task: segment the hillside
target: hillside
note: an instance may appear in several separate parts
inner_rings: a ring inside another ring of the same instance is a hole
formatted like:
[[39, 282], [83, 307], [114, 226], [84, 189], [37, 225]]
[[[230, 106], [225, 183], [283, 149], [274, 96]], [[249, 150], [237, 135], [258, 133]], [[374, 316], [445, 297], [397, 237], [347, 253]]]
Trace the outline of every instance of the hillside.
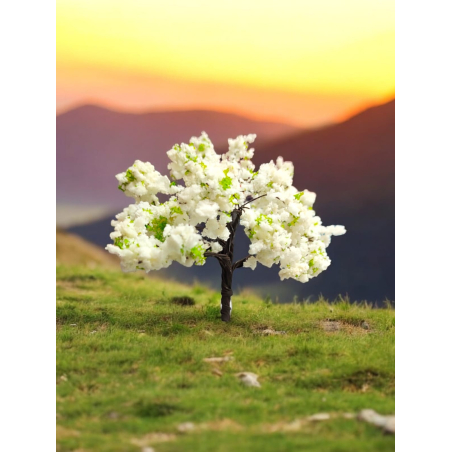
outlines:
[[227, 139], [241, 134], [258, 133], [258, 143], [262, 144], [266, 141], [294, 133], [298, 133], [300, 129], [286, 124], [252, 120], [248, 118], [233, 114], [199, 110], [189, 111], [157, 112], [138, 114], [118, 112], [91, 105], [85, 105], [57, 116], [56, 123], [57, 169], [57, 203], [80, 205], [121, 206], [124, 202], [123, 196], [117, 189], [115, 174], [123, 171], [137, 159], [151, 162], [160, 172], [167, 173], [167, 152], [175, 143], [186, 142], [194, 135], [199, 135], [204, 129], [218, 148], [227, 144]]
[[[394, 311], [388, 308], [376, 310], [363, 305], [352, 305], [342, 301], [331, 306], [322, 301], [312, 304], [272, 305], [246, 293], [235, 296], [232, 322], [224, 325], [219, 318], [219, 294], [200, 286], [191, 287], [148, 278], [140, 274], [125, 275], [115, 271], [58, 266], [57, 272], [57, 451], [62, 452], [78, 450], [86, 452], [186, 452], [261, 452], [280, 451], [341, 452], [388, 451], [394, 449], [394, 437], [363, 421], [362, 409], [372, 409], [384, 415], [394, 414]], [[260, 387], [245, 386], [245, 371], [257, 374]]]
[[[277, 269], [258, 266], [254, 272], [249, 269], [242, 269], [234, 274], [234, 291], [249, 286], [264, 297], [268, 295], [280, 301], [291, 301], [296, 295], [299, 299], [323, 295], [329, 299], [348, 294], [352, 300], [367, 300], [381, 305], [387, 299], [394, 301], [395, 296], [394, 169], [395, 102], [391, 102], [369, 109], [340, 124], [300, 134], [262, 146], [257, 145], [254, 161], [260, 164], [282, 155], [287, 160], [293, 161], [295, 166], [295, 186], [301, 190], [305, 188], [318, 193], [315, 209], [325, 224], [344, 224], [348, 232], [345, 236], [334, 238], [328, 252], [332, 259], [332, 265], [328, 270], [307, 284], [301, 284], [292, 280], [280, 282]], [[217, 288], [219, 283], [219, 267], [217, 263], [208, 261], [205, 266], [188, 268], [175, 264], [160, 273], [179, 281], [190, 282], [197, 280]], [[111, 217], [91, 223], [71, 228], [72, 231], [101, 246], [105, 246], [109, 241]], [[249, 241], [243, 232], [239, 230], [236, 247], [238, 259], [246, 255]], [[123, 205], [129, 202], [124, 197]]]
[[108, 253], [103, 249], [85, 240], [78, 236], [57, 229], [56, 234], [56, 261], [57, 265], [74, 265], [85, 266], [89, 268], [101, 267], [104, 268], [118, 269], [119, 261], [116, 257]]

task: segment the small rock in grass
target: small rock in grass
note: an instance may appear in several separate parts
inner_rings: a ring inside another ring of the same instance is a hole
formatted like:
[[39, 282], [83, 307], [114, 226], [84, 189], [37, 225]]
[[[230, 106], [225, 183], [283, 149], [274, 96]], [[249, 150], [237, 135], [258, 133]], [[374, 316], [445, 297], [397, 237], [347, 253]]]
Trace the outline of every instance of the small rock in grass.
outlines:
[[70, 326], [77, 326], [77, 324], [70, 324]]
[[360, 411], [358, 415], [358, 419], [365, 422], [372, 424], [380, 428], [385, 432], [395, 434], [395, 415], [381, 415], [371, 409], [365, 409]]
[[[151, 447], [148, 445], [151, 443], [161, 443], [173, 441], [177, 440], [177, 435], [173, 434], [157, 432], [153, 432], [147, 434], [140, 438], [133, 438], [129, 441], [135, 445], [142, 448], [142, 450], [147, 447]], [[151, 449], [153, 452], [154, 450], [152, 447]]]
[[308, 420], [311, 421], [322, 421], [329, 420], [331, 416], [327, 413], [318, 413], [308, 417]]
[[203, 360], [204, 362], [213, 363], [221, 363], [230, 361], [234, 359], [234, 357], [230, 356], [226, 356], [224, 357], [218, 357], [204, 358]]
[[371, 409], [364, 409], [359, 412], [358, 417], [359, 420], [381, 427], [385, 424], [386, 421], [385, 416], [379, 414], [375, 411]]
[[113, 419], [114, 420], [119, 418], [119, 414], [116, 412], [113, 411], [109, 413], [108, 416], [109, 419]]
[[276, 331], [271, 328], [266, 328], [268, 329], [263, 330], [261, 334], [264, 335], [284, 335], [287, 333], [284, 331]]
[[212, 368], [212, 373], [217, 376], [220, 377], [223, 375], [223, 374], [220, 369], [216, 368], [214, 368], [213, 370]]
[[195, 428], [195, 424], [191, 422], [186, 422], [179, 424], [179, 426], [177, 428], [178, 431], [182, 433], [187, 433], [193, 431]]
[[295, 420], [286, 424], [282, 426], [282, 430], [285, 431], [290, 432], [299, 431], [303, 425], [303, 424], [302, 420], [298, 419], [295, 419]]
[[387, 416], [386, 418], [386, 422], [383, 428], [384, 432], [386, 433], [395, 434], [395, 416]]
[[212, 331], [204, 330], [203, 333], [208, 336], [214, 336], [214, 333], [210, 332]]
[[369, 324], [365, 321], [364, 320], [361, 324], [361, 327], [364, 329], [368, 330], [369, 328]]
[[356, 414], [352, 413], [343, 413], [342, 416], [344, 419], [352, 419], [356, 418]]
[[146, 447], [142, 448], [141, 452], [155, 452], [155, 449], [151, 447]]
[[94, 330], [89, 333], [89, 334], [93, 334], [97, 333], [97, 330]]
[[255, 374], [250, 372], [241, 372], [236, 374], [236, 375], [245, 386], [256, 387], [261, 387], [260, 383], [257, 381], [258, 375]]

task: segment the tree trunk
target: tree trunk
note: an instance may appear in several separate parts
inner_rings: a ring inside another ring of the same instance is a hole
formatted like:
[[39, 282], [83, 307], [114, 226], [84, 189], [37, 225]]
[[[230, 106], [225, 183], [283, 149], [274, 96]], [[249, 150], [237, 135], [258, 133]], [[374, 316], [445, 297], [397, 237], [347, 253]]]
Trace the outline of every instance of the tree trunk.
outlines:
[[[231, 298], [233, 294], [232, 287], [232, 283], [233, 271], [238, 268], [243, 267], [244, 262], [251, 256], [247, 256], [234, 263], [233, 264], [234, 241], [235, 234], [245, 205], [266, 195], [262, 195], [257, 198], [252, 199], [245, 203], [244, 205], [234, 209], [231, 213], [231, 221], [226, 225], [230, 233], [229, 237], [227, 241], [216, 239], [216, 240], [222, 247], [221, 253], [213, 252], [206, 252], [204, 257], [215, 257], [220, 263], [222, 270], [221, 299], [221, 317], [222, 321], [229, 322], [231, 319]], [[202, 233], [203, 227], [198, 230]]]
[[229, 322], [231, 319], [231, 298], [233, 294], [232, 287], [232, 278], [233, 274], [231, 262], [230, 260], [229, 262], [222, 265], [222, 270], [221, 301], [221, 317], [222, 321]]

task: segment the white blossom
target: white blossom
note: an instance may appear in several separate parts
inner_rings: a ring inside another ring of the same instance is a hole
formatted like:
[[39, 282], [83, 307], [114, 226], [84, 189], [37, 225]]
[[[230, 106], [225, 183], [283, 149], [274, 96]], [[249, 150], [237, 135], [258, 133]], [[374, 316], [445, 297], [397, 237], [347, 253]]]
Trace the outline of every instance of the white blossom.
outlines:
[[[331, 263], [326, 251], [332, 237], [346, 233], [344, 226], [323, 226], [320, 218], [313, 209], [316, 194], [305, 189], [299, 192], [293, 185], [294, 168], [292, 162], [284, 162], [282, 157], [263, 165], [256, 171], [252, 159], [255, 151], [248, 145], [254, 142], [256, 135], [243, 135], [228, 140], [229, 148], [224, 155], [217, 154], [207, 135], [204, 131], [200, 137], [192, 137], [189, 144], [174, 145], [167, 153], [169, 160], [170, 179], [156, 171], [153, 165], [137, 160], [126, 172], [118, 174], [119, 187], [126, 195], [134, 198], [135, 202], [124, 209], [112, 222], [114, 229], [110, 236], [114, 243], [105, 247], [109, 252], [120, 257], [122, 269], [127, 272], [141, 269], [147, 272], [167, 267], [174, 261], [186, 266], [203, 265], [206, 259], [205, 252], [220, 253], [222, 248], [218, 241], [229, 239], [228, 224], [231, 220], [231, 212], [243, 205], [250, 199], [258, 198], [243, 207], [240, 222], [250, 240], [249, 255], [243, 266], [254, 270], [258, 262], [264, 266], [280, 265], [280, 279], [292, 278], [305, 283], [328, 268]], [[158, 194], [170, 195], [168, 202], [160, 203]]]

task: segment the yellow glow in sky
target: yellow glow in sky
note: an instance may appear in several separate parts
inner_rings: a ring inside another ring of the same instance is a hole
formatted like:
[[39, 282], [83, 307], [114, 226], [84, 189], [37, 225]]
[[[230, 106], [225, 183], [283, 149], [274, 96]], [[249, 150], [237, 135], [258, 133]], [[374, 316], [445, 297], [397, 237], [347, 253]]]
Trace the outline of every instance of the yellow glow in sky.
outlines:
[[[199, 105], [210, 105], [212, 99], [203, 97], [202, 84], [209, 84], [233, 93], [247, 88], [262, 91], [264, 97], [278, 92], [286, 98], [292, 93], [295, 99], [317, 96], [324, 101], [329, 97], [336, 102], [344, 98], [344, 109], [384, 98], [394, 93], [394, 0], [274, 0], [270, 1], [248, 0], [209, 1], [201, 0], [57, 0], [57, 101], [60, 105], [83, 100], [97, 92], [100, 100], [125, 107], [159, 106], [154, 100], [160, 90], [154, 89], [152, 96], [147, 83], [158, 87], [162, 80], [171, 81], [183, 96], [166, 95], [168, 106], [185, 106], [182, 86], [195, 86]], [[141, 104], [130, 86], [136, 82], [145, 94]], [[236, 97], [237, 110], [247, 110]], [[234, 109], [233, 105], [226, 106], [219, 102], [218, 108]]]

